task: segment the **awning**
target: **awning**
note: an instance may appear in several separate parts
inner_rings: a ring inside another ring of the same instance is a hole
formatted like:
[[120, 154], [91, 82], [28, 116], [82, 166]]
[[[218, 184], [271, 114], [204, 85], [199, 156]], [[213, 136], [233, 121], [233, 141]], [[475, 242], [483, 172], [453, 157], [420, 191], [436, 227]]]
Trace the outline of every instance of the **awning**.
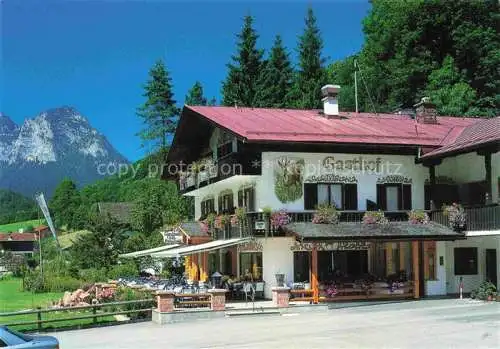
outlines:
[[248, 242], [251, 238], [232, 238], [234, 239], [221, 240], [217, 240], [206, 243], [195, 245], [191, 245], [152, 254], [150, 256], [157, 258], [176, 257], [188, 255], [195, 253], [201, 252], [205, 252], [215, 250]]
[[148, 256], [154, 253], [161, 252], [162, 252], [176, 248], [180, 246], [180, 244], [171, 244], [173, 245], [168, 245], [162, 246], [155, 248], [144, 250], [137, 251], [125, 254], [122, 254], [118, 256], [121, 258], [135, 258], [139, 257]]
[[373, 224], [351, 223], [343, 222], [336, 224], [315, 224], [311, 222], [305, 223], [292, 223], [285, 226], [286, 230], [294, 233], [302, 238], [312, 240], [354, 240], [358, 239], [367, 240], [421, 240], [421, 239], [438, 241], [445, 240], [450, 240], [465, 239], [465, 235], [454, 231], [443, 225], [434, 222], [430, 222], [426, 224], [414, 224], [407, 222], [390, 222], [387, 224]]

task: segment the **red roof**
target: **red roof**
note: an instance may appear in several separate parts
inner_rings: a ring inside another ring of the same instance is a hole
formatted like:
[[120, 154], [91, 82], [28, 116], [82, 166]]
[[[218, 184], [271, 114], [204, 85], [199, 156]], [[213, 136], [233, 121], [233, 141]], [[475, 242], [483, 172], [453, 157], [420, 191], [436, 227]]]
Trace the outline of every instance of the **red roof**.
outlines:
[[11, 234], [4, 233], [0, 233], [0, 241], [35, 241], [36, 237], [34, 233], [9, 233]]
[[419, 124], [411, 116], [392, 114], [351, 113], [341, 112], [340, 118], [328, 119], [322, 116], [318, 110], [273, 109], [263, 108], [249, 108], [198, 106], [186, 106], [184, 107], [195, 112], [224, 128], [229, 130], [250, 142], [266, 141], [297, 142], [317, 142], [410, 145], [436, 147], [454, 142], [466, 127], [476, 123], [479, 119], [454, 117], [438, 117], [438, 124]]
[[447, 154], [472, 150], [480, 146], [492, 143], [498, 144], [500, 140], [500, 117], [497, 117], [489, 119], [483, 119], [465, 128], [458, 137], [456, 137], [454, 141], [442, 147], [425, 154], [422, 158], [426, 158], [441, 157]]

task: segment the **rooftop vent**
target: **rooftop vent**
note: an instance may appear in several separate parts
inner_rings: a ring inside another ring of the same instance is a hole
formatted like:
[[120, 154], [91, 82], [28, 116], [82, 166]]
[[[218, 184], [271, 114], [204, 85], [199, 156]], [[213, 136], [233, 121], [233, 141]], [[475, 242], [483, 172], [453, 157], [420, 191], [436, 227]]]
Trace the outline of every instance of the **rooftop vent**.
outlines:
[[326, 118], [333, 117], [339, 117], [339, 112], [338, 99], [337, 97], [341, 87], [338, 85], [333, 85], [329, 84], [322, 87], [321, 90], [323, 97], [324, 115]]
[[418, 123], [429, 124], [438, 124], [436, 106], [432, 104], [429, 97], [423, 97], [420, 102], [414, 105], [416, 109], [416, 119]]

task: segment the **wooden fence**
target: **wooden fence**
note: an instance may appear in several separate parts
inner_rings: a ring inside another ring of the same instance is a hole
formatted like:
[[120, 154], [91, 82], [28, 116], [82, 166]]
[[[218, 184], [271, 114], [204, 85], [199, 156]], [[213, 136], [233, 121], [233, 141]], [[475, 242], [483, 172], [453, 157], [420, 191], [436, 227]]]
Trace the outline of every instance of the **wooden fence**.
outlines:
[[[56, 322], [77, 320], [92, 319], [92, 324], [96, 325], [99, 318], [117, 315], [126, 315], [136, 313], [146, 312], [148, 317], [151, 318], [151, 314], [152, 308], [155, 302], [153, 299], [144, 299], [140, 300], [135, 300], [115, 302], [106, 303], [84, 306], [80, 306], [61, 308], [55, 308], [30, 310], [0, 313], [0, 317], [1, 319], [27, 315], [34, 315], [37, 320], [7, 322], [2, 324], [11, 327], [17, 326], [36, 325], [39, 332], [43, 329], [43, 324]], [[44, 319], [42, 315], [60, 312], [75, 312], [79, 311], [90, 311], [93, 313], [68, 317], [64, 317], [52, 319]], [[138, 309], [120, 310], [116, 311], [112, 310], [109, 312], [97, 312], [105, 308], [111, 308], [133, 306], [131, 305], [145, 304]]]

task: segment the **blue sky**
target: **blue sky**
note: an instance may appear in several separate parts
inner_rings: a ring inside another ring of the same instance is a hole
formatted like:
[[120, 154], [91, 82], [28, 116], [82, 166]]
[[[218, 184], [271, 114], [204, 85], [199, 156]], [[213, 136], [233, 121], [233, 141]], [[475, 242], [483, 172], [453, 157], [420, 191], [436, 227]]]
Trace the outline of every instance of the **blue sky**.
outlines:
[[98, 1], [76, 0], [57, 1], [47, 0], [4, 0], [2, 7], [2, 96], [0, 110], [18, 123], [49, 108], [65, 105], [75, 106], [123, 154], [132, 161], [139, 158], [148, 150], [140, 147], [140, 140], [134, 135], [142, 127], [134, 111], [143, 102], [142, 87], [147, 78], [147, 72], [156, 59], [163, 57], [172, 76], [176, 100], [181, 106], [188, 89], [198, 80], [202, 82], [207, 97], [220, 99], [220, 88], [226, 74], [226, 64], [235, 52], [236, 34], [240, 31], [243, 15], [250, 14], [255, 16], [255, 27], [260, 36], [257, 46], [269, 49], [276, 34], [281, 34], [294, 62], [297, 58], [295, 46], [304, 26], [304, 18], [308, 4], [312, 5], [318, 20], [325, 46], [323, 54], [329, 62], [357, 52], [363, 43], [362, 20], [369, 10], [368, 1], [356, 0], [308, 2], [302, 1], [279, 1], [268, 3], [261, 1], [166, 1], [104, 0]]

